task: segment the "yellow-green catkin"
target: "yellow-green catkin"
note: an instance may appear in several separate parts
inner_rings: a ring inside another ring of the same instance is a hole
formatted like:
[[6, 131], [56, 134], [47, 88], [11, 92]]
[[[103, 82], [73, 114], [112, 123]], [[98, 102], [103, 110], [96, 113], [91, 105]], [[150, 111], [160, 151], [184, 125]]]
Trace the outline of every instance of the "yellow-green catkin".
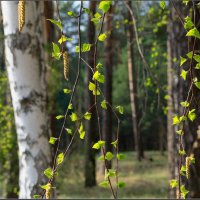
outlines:
[[69, 56], [66, 50], [63, 54], [63, 58], [64, 70], [64, 76], [67, 81], [69, 77]]
[[190, 157], [186, 157], [186, 178], [189, 179], [190, 177], [190, 167], [191, 161]]
[[18, 28], [20, 32], [21, 32], [25, 23], [25, 0], [19, 0], [18, 5]]
[[51, 195], [51, 183], [49, 183], [48, 182], [47, 187], [45, 194], [46, 199], [50, 199]]

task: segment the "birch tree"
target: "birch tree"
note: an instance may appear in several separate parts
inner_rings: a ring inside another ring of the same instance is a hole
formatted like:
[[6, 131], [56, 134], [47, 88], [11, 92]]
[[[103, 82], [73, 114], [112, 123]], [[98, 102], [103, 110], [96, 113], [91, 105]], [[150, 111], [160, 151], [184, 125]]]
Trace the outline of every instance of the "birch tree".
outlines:
[[48, 141], [48, 136], [49, 130], [47, 117], [46, 102], [45, 66], [43, 60], [43, 56], [42, 45], [43, 39], [42, 35], [43, 31], [42, 20], [44, 8], [44, 2], [40, 1], [26, 1], [26, 22], [23, 31], [19, 34], [18, 27], [17, 6], [17, 2], [13, 1], [2, 1], [1, 3], [4, 26], [5, 42], [5, 51], [7, 71], [11, 92], [12, 102], [14, 109], [16, 127], [18, 139], [20, 171], [19, 179], [20, 191], [19, 198], [31, 198], [34, 194], [38, 192], [39, 183], [42, 184], [46, 181], [43, 175], [43, 170], [47, 168], [50, 162], [51, 157], [50, 153], [50, 149]]

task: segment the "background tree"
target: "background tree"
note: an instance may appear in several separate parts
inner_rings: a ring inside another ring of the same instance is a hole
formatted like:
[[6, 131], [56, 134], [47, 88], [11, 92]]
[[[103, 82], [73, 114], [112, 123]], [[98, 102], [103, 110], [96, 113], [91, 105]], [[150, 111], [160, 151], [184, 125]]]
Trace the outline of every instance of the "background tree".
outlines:
[[[127, 46], [128, 64], [128, 70], [130, 97], [131, 111], [132, 109], [133, 133], [135, 146], [135, 150], [137, 153], [137, 158], [139, 161], [144, 157], [143, 153], [142, 142], [141, 134], [139, 130], [139, 126], [138, 121], [139, 123], [137, 108], [138, 110], [137, 103], [137, 91], [136, 75], [136, 71], [134, 65], [134, 61], [133, 54], [134, 56], [133, 48], [134, 32], [132, 23], [132, 18], [130, 13], [128, 10], [128, 15], [127, 20], [128, 18], [127, 37], [128, 42]], [[126, 1], [126, 2], [131, 9], [132, 9], [131, 1]]]
[[[95, 186], [96, 184], [96, 170], [95, 155], [95, 151], [91, 151], [91, 146], [94, 142], [95, 144], [96, 124], [96, 119], [95, 115], [96, 111], [94, 105], [95, 101], [94, 96], [90, 91], [86, 90], [85, 93], [85, 108], [87, 109], [93, 106], [93, 108], [89, 111], [92, 113], [92, 118], [88, 121], [86, 123], [86, 131], [85, 152], [85, 186], [88, 187]], [[88, 20], [88, 40], [89, 44], [94, 44], [95, 42], [95, 24], [91, 20], [93, 17], [96, 11], [96, 2], [92, 0], [89, 4], [89, 6], [90, 14]], [[92, 46], [90, 51], [88, 53], [88, 64], [94, 69], [95, 65], [94, 56], [94, 46]], [[92, 79], [92, 72], [90, 68], [86, 67], [86, 75], [85, 88], [87, 88], [88, 87], [89, 83]]]
[[[178, 163], [183, 162], [182, 164], [185, 164], [184, 161], [180, 161], [180, 158], [178, 158], [178, 153], [180, 149], [179, 145], [180, 141], [179, 137], [176, 132], [178, 130], [176, 126], [175, 127], [171, 127], [173, 123], [171, 117], [176, 114], [179, 116], [183, 115], [184, 108], [180, 102], [185, 102], [189, 94], [188, 93], [190, 85], [194, 77], [198, 77], [198, 70], [195, 69], [195, 61], [187, 61], [182, 63], [180, 57], [189, 58], [189, 52], [194, 51], [194, 53], [198, 52], [199, 44], [199, 40], [194, 40], [194, 39], [185, 37], [187, 32], [187, 26], [185, 22], [187, 16], [193, 18], [194, 23], [198, 28], [199, 24], [195, 21], [199, 16], [199, 9], [195, 8], [195, 4], [190, 3], [186, 6], [187, 5], [183, 6], [181, 2], [175, 2], [171, 7], [169, 19], [168, 46], [168, 92], [169, 95], [168, 100], [168, 150], [169, 154], [168, 155], [170, 171], [170, 177], [177, 177], [181, 166], [178, 166]], [[188, 118], [185, 122], [184, 128], [183, 143], [185, 150], [189, 157], [193, 151], [192, 146], [196, 148], [194, 150], [197, 154], [195, 155], [196, 161], [195, 165], [191, 167], [192, 173], [192, 177], [188, 180], [183, 176], [181, 176], [181, 182], [189, 186], [190, 194], [189, 192], [190, 197], [195, 197], [199, 196], [200, 192], [200, 188], [198, 187], [199, 179], [199, 163], [198, 159], [199, 151], [199, 146], [194, 143], [198, 144], [198, 138], [196, 132], [197, 132], [199, 123], [196, 121], [198, 120], [192, 121]], [[195, 101], [189, 105], [190, 110], [193, 108], [198, 111], [198, 103], [196, 100], [199, 97], [198, 92], [196, 87], [192, 86], [192, 96], [194, 97]], [[170, 194], [172, 198], [175, 195], [173, 190]], [[187, 74], [184, 77], [184, 72]]]
[[[105, 74], [104, 93], [105, 99], [111, 106], [112, 104], [112, 91], [113, 85], [112, 80], [113, 71], [112, 73], [113, 67], [113, 24], [112, 26], [113, 20], [112, 22], [113, 16], [113, 11], [114, 7], [112, 5], [106, 15], [105, 22], [105, 30], [108, 34], [106, 39], [104, 49], [105, 47], [104, 62]], [[108, 152], [108, 151], [112, 152], [112, 146], [111, 144], [113, 135], [112, 132], [112, 111], [109, 105], [107, 109], [103, 111], [103, 117], [102, 128], [103, 138], [106, 142], [105, 147], [105, 151]], [[107, 164], [108, 169], [112, 168], [111, 167], [111, 162], [108, 161]]]
[[[174, 115], [174, 111], [173, 107], [174, 103], [173, 92], [173, 83], [174, 77], [173, 79], [174, 73], [173, 66], [172, 47], [172, 32], [171, 34], [172, 26], [172, 13], [169, 14], [168, 31], [167, 49], [168, 53], [168, 65], [167, 69], [168, 83], [168, 103], [167, 122], [168, 122], [167, 127], [167, 131], [168, 151], [168, 159], [169, 171], [170, 179], [173, 179], [175, 176], [175, 172], [176, 154], [176, 147], [175, 142], [176, 140], [174, 128], [172, 125], [173, 122], [172, 121]], [[176, 196], [175, 190], [170, 187], [169, 196], [171, 198], [175, 198]]]

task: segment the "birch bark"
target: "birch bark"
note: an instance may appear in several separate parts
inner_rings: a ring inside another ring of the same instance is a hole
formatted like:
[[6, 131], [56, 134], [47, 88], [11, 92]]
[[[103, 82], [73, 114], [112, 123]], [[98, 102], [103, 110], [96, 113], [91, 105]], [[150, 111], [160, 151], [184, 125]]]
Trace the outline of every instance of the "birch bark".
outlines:
[[49, 145], [48, 141], [49, 133], [48, 121], [46, 105], [46, 90], [44, 57], [42, 48], [43, 36], [42, 18], [44, 14], [44, 3], [41, 1], [26, 1], [26, 22], [22, 32], [18, 32], [17, 1], [2, 1], [1, 3], [4, 26], [5, 42], [5, 49], [6, 63], [12, 99], [12, 103], [14, 108], [15, 120], [18, 139], [20, 170], [19, 181], [20, 191], [19, 198], [31, 198], [34, 194], [39, 192], [39, 184], [42, 184], [46, 182], [45, 178], [43, 175], [43, 170], [48, 167], [51, 158]]

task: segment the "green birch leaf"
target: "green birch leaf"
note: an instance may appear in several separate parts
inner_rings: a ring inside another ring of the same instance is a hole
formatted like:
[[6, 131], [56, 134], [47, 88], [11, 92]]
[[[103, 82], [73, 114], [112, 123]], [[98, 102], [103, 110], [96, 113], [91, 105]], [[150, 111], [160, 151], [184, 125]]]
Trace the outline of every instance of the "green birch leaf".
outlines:
[[120, 114], [123, 114], [124, 110], [122, 106], [117, 106], [116, 108]]
[[112, 3], [112, 1], [101, 1], [98, 8], [104, 12], [105, 13], [109, 10]]
[[197, 63], [195, 67], [195, 69], [200, 69], [200, 63]]
[[192, 29], [187, 32], [186, 36], [195, 37], [199, 39], [200, 39], [200, 34], [196, 27]]
[[100, 145], [97, 143], [99, 142], [95, 143], [92, 147], [94, 149], [98, 149], [96, 150], [100, 149]]
[[67, 128], [65, 128], [66, 132], [70, 135], [72, 135], [72, 130]]
[[93, 92], [93, 95], [100, 95], [100, 91], [98, 89], [96, 90], [91, 91]]
[[67, 89], [63, 89], [63, 91], [66, 95], [67, 94], [71, 93], [71, 90]]
[[119, 187], [120, 189], [125, 187], [126, 185], [126, 183], [124, 182], [118, 182], [117, 185], [118, 189]]
[[105, 100], [104, 99], [101, 103], [101, 107], [104, 109], [107, 109], [107, 101]]
[[113, 159], [113, 154], [111, 152], [107, 152], [105, 156], [105, 159], [109, 161]]
[[37, 199], [41, 199], [42, 197], [42, 196], [37, 194], [32, 196], [34, 197], [32, 198]]
[[192, 109], [190, 112], [189, 110], [188, 117], [190, 120], [190, 121], [194, 121], [196, 118], [195, 109]]
[[186, 168], [186, 166], [182, 165], [180, 170], [180, 174], [183, 176], [185, 176]]
[[185, 132], [181, 129], [179, 130], [178, 130], [175, 132], [179, 135], [183, 135], [184, 133]]
[[75, 15], [73, 11], [69, 11], [67, 12], [68, 16], [73, 17], [75, 17]]
[[109, 186], [109, 182], [108, 181], [104, 181], [100, 183], [99, 182], [99, 186], [104, 187], [108, 187]]
[[91, 116], [92, 114], [88, 112], [87, 111], [84, 115], [84, 117], [86, 120], [90, 120], [91, 118]]
[[184, 199], [185, 199], [187, 195], [189, 192], [185, 187], [184, 185], [181, 185], [181, 189], [180, 187], [181, 193], [182, 195]]
[[93, 80], [96, 80], [101, 83], [104, 83], [105, 80], [104, 75], [103, 75], [97, 71], [96, 71], [93, 76]]
[[47, 176], [50, 180], [53, 176], [53, 170], [51, 168], [47, 168], [47, 170], [46, 168], [44, 172], [45, 176]]
[[199, 89], [200, 89], [200, 82], [195, 82], [195, 86]]
[[164, 10], [166, 6], [165, 1], [162, 0], [160, 3], [160, 7]]
[[183, 0], [183, 3], [187, 6], [189, 2], [189, 0]]
[[55, 25], [61, 30], [62, 30], [62, 25], [60, 20], [46, 19]]
[[51, 144], [55, 144], [55, 142], [56, 142], [58, 138], [52, 137], [50, 137], [49, 142]]
[[181, 122], [180, 121], [177, 115], [176, 114], [173, 118], [173, 125], [177, 125]]
[[56, 117], [57, 120], [64, 118], [64, 115], [59, 115], [57, 116]]
[[185, 101], [180, 103], [183, 107], [189, 107], [189, 102]]
[[98, 143], [100, 147], [103, 147], [105, 145], [105, 141], [101, 140], [99, 140]]
[[194, 26], [194, 25], [190, 17], [187, 16], [185, 19], [184, 24], [184, 28], [188, 30], [189, 28], [189, 30], [193, 28]]
[[79, 129], [80, 130], [78, 130], [80, 135], [80, 139], [82, 139], [82, 141], [85, 137], [85, 133], [82, 122]]
[[94, 83], [90, 82], [89, 83], [89, 90], [91, 91], [95, 90], [96, 87]]
[[98, 69], [103, 68], [103, 65], [100, 63], [98, 63], [96, 67]]
[[117, 154], [117, 159], [119, 160], [123, 160], [125, 157], [125, 155], [121, 153]]
[[109, 177], [116, 177], [116, 170], [110, 169], [109, 168], [107, 173], [106, 171], [105, 178], [107, 179]]
[[182, 57], [180, 57], [180, 66], [181, 66], [188, 60], [186, 58]]
[[99, 35], [98, 40], [104, 42], [107, 37], [106, 33], [103, 33]]
[[193, 51], [190, 51], [190, 52], [186, 54], [189, 59], [192, 59], [193, 53]]
[[62, 153], [60, 153], [57, 157], [57, 165], [61, 164], [63, 162], [64, 158], [64, 154]]
[[99, 162], [100, 161], [103, 161], [104, 160], [104, 156], [102, 155], [98, 157]]
[[80, 134], [80, 139], [82, 139], [82, 141], [85, 137], [85, 131], [82, 131]]
[[97, 150], [104, 146], [105, 145], [105, 141], [101, 140], [98, 141], [98, 142], [94, 144], [92, 148], [97, 149]]
[[115, 148], [117, 148], [118, 140], [115, 141], [111, 143]]
[[53, 48], [52, 57], [56, 58], [55, 59], [59, 60], [62, 54], [61, 55], [60, 49], [58, 45], [54, 43], [51, 44], [53, 44]]
[[65, 37], [67, 36], [62, 35], [60, 39], [57, 41], [61, 44], [67, 41], [72, 41], [74, 39], [70, 38]]
[[170, 184], [171, 188], [174, 188], [178, 186], [178, 181], [176, 179], [172, 179], [171, 181], [170, 179]]
[[73, 112], [70, 117], [72, 122], [74, 122], [78, 120], [78, 118], [77, 114]]
[[49, 183], [45, 185], [41, 185], [40, 187], [45, 190], [51, 189], [51, 184]]
[[181, 74], [180, 76], [185, 80], [186, 80], [187, 74], [188, 72], [182, 69]]
[[[81, 48], [81, 52], [86, 52], [90, 51], [91, 47], [91, 44], [85, 43], [84, 43]], [[80, 52], [80, 50], [79, 46], [76, 46], [76, 52]]]
[[70, 110], [73, 109], [73, 105], [70, 103], [68, 106], [69, 111]]
[[186, 154], [185, 150], [179, 150], [179, 154], [182, 155], [186, 155]]
[[194, 55], [193, 57], [196, 62], [200, 63], [200, 55]]

